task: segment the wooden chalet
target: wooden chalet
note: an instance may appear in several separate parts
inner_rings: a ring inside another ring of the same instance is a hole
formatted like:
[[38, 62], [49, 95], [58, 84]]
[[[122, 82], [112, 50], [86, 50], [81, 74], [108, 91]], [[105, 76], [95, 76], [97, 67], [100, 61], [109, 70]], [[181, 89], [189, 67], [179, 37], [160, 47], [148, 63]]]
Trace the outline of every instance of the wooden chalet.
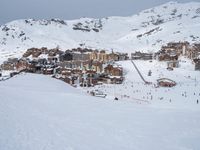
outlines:
[[172, 42], [168, 43], [166, 46], [162, 46], [161, 50], [167, 52], [165, 53], [170, 53], [171, 51], [175, 51], [178, 56], [182, 55], [186, 56], [188, 49], [189, 51], [190, 43], [188, 42]]
[[97, 60], [104, 63], [108, 61], [108, 55], [105, 50], [101, 50], [99, 53], [99, 58], [98, 56], [99, 59]]
[[153, 58], [153, 53], [143, 53], [138, 51], [134, 53], [131, 53], [131, 59], [134, 60], [152, 60]]
[[123, 82], [123, 77], [119, 76], [110, 76], [109, 78], [110, 84], [122, 84]]
[[16, 65], [18, 62], [18, 58], [8, 58], [8, 60], [3, 62], [2, 66], [1, 64], [1, 69], [4, 70], [15, 70], [16, 69]]
[[54, 73], [54, 68], [43, 68], [42, 71], [43, 74], [46, 75], [53, 75]]
[[62, 79], [63, 81], [71, 85], [73, 85], [75, 82], [76, 78], [72, 76], [64, 76], [66, 77]]
[[158, 53], [158, 60], [161, 61], [177, 61], [179, 57], [176, 53], [177, 52], [172, 51], [174, 52], [167, 53], [163, 51], [162, 51]]
[[25, 71], [29, 68], [30, 64], [28, 60], [24, 59], [20, 59], [17, 63], [16, 66], [16, 70], [19, 71]]
[[[99, 60], [99, 51], [97, 50], [92, 51], [89, 55], [89, 59], [91, 60], [95, 60], [93, 61]], [[103, 54], [103, 53], [102, 52], [102, 54]]]
[[102, 63], [98, 61], [92, 61], [91, 68], [92, 70], [98, 73], [101, 73], [103, 70], [103, 63]]
[[6, 71], [11, 70], [15, 70], [15, 65], [14, 64], [7, 61], [3, 62], [3, 64], [1, 66], [2, 71], [3, 70], [8, 70]]
[[108, 60], [111, 61], [119, 61], [119, 56], [116, 52], [115, 54], [112, 50], [112, 53], [108, 54]]
[[108, 65], [104, 68], [104, 72], [109, 75], [114, 76], [123, 76], [123, 68], [121, 67], [115, 66], [108, 64], [110, 65]]

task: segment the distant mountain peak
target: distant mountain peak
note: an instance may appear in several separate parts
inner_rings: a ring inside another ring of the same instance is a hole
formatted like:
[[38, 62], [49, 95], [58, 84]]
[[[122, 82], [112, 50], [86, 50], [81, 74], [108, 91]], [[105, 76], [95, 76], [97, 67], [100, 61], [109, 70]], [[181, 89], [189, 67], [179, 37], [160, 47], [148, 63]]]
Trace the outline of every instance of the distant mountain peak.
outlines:
[[0, 27], [0, 55], [2, 60], [12, 56], [20, 56], [27, 48], [36, 47], [44, 47], [53, 48], [59, 45], [62, 50], [79, 47], [82, 44], [86, 47], [97, 49], [104, 49], [109, 50], [113, 49], [119, 51], [131, 52], [138, 51], [158, 51], [162, 45], [172, 41], [188, 41], [192, 43], [199, 42], [200, 40], [200, 32], [199, 28], [200, 24], [200, 3], [196, 2], [184, 3], [179, 3], [175, 1], [171, 1], [162, 5], [142, 11], [137, 15], [126, 17], [111, 17], [99, 19], [87, 18], [81, 18], [76, 20], [48, 19], [42, 19], [38, 20], [34, 19], [26, 19], [16, 20], [1, 26]]

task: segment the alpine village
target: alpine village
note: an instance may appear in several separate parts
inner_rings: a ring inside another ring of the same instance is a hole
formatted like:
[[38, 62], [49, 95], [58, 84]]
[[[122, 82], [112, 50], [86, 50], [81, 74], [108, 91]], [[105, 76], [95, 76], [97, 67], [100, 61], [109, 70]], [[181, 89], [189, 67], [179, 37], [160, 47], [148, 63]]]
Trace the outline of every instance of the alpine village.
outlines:
[[[31, 48], [26, 51], [21, 58], [10, 58], [6, 61], [1, 64], [0, 69], [0, 81], [6, 80], [20, 73], [25, 72], [31, 73], [48, 75], [52, 77], [67, 83], [75, 87], [79, 86], [84, 87], [89, 87], [97, 85], [106, 84], [122, 84], [124, 80], [124, 74], [122, 66], [118, 65], [117, 61], [131, 60], [134, 66], [138, 73], [142, 77], [140, 71], [134, 63], [134, 60], [139, 60], [150, 61], [155, 60], [159, 61], [166, 62], [166, 69], [173, 72], [173, 68], [179, 68], [179, 57], [183, 56], [191, 59], [194, 65], [194, 70], [200, 71], [200, 43], [192, 44], [192, 45], [188, 42], [171, 42], [166, 45], [162, 46], [161, 50], [156, 53], [144, 53], [140, 51], [137, 51], [129, 56], [128, 53], [120, 53], [113, 50], [109, 54], [107, 50], [94, 50], [87, 48], [79, 48], [63, 51], [60, 50], [59, 47], [53, 49], [49, 49], [45, 47], [39, 48]], [[161, 86], [164, 87], [171, 87], [176, 86], [176, 81], [167, 78], [157, 79], [157, 87]], [[2, 75], [2, 71], [9, 72], [9, 74], [5, 76]], [[151, 70], [149, 70], [148, 76], [151, 76]], [[145, 84], [149, 84], [149, 83], [145, 81]]]

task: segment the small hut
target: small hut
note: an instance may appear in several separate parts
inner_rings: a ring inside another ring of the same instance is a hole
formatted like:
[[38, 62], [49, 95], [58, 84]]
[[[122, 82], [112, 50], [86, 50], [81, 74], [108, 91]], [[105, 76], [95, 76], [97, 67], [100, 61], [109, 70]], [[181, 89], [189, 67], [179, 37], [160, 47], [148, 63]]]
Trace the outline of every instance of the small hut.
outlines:
[[157, 80], [157, 82], [158, 86], [163, 87], [172, 87], [176, 86], [176, 82], [170, 79], [166, 78], [161, 78]]

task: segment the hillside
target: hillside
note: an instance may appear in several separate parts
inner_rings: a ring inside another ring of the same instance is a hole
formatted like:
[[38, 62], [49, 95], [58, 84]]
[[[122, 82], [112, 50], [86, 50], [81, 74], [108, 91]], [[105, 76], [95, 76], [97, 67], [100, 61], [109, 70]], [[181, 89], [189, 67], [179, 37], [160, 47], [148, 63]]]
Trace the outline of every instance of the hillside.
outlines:
[[137, 50], [144, 51], [158, 51], [162, 45], [172, 41], [180, 41], [199, 42], [200, 38], [200, 32], [199, 28], [200, 24], [200, 3], [195, 2], [185, 3], [170, 2], [163, 5], [153, 8], [145, 10], [135, 15], [127, 17], [109, 17], [100, 19], [84, 18], [76, 20], [62, 20], [58, 19], [44, 20], [37, 20], [31, 19], [17, 20], [0, 26], [0, 51], [1, 61], [12, 56], [20, 56], [22, 52], [31, 47], [43, 47], [54, 48], [58, 46], [63, 50], [70, 48], [75, 48], [80, 46], [94, 48], [110, 50], [112, 49], [125, 52], [132, 52]]

